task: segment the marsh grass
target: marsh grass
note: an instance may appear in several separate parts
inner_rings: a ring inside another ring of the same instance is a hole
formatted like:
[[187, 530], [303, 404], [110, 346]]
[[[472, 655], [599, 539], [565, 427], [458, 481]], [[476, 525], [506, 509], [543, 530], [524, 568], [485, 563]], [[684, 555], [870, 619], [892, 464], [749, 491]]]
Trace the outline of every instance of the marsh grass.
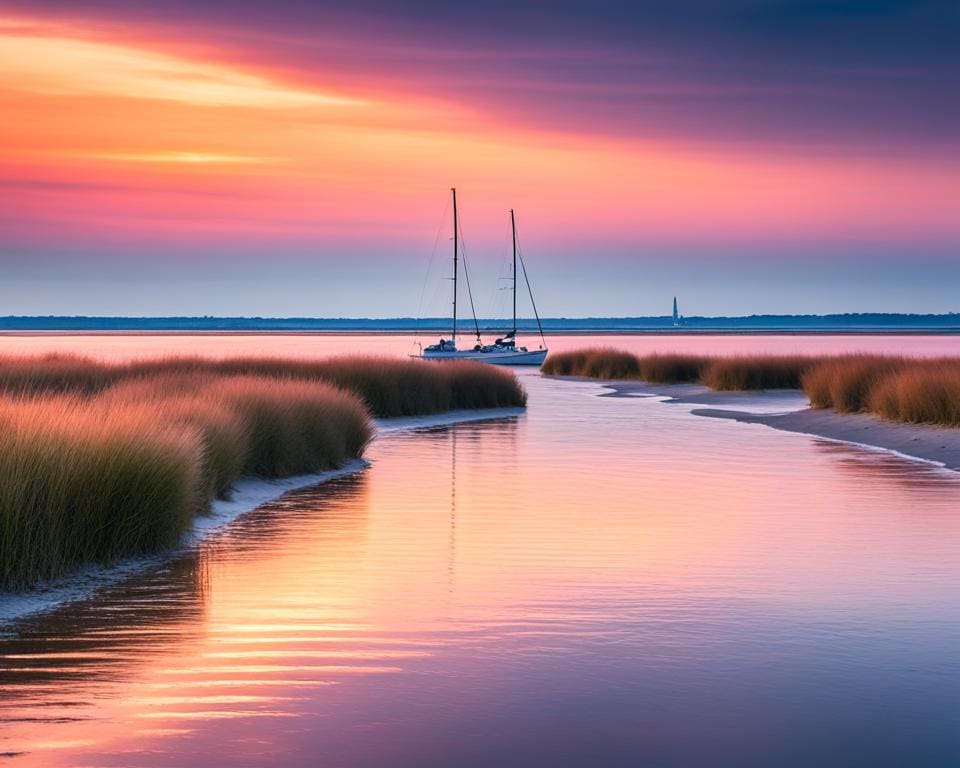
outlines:
[[866, 412], [894, 421], [955, 427], [960, 426], [960, 358], [923, 359], [877, 355], [847, 355], [820, 360], [803, 378], [803, 387], [814, 407], [834, 409], [842, 413]]
[[3, 432], [0, 451], [0, 585], [9, 588], [60, 575], [80, 563], [111, 561], [118, 556], [136, 554], [172, 545], [194, 515], [203, 510], [199, 466], [201, 443], [196, 428], [159, 421], [139, 407], [109, 409], [69, 396], [50, 396], [38, 399], [8, 398], [0, 399], [0, 426]]
[[591, 378], [614, 380], [643, 380], [655, 383], [673, 383], [699, 380], [701, 369], [708, 359], [701, 356], [674, 354], [656, 354], [640, 357], [627, 352], [607, 348], [591, 348], [582, 350], [550, 354], [541, 369], [543, 373], [550, 375], [579, 376]]
[[803, 375], [802, 387], [809, 398], [812, 406], [818, 408], [833, 408], [842, 413], [853, 413], [870, 410], [873, 390], [884, 379], [907, 365], [924, 365], [921, 361], [908, 362], [905, 358], [873, 355], [846, 355], [820, 360]]
[[153, 416], [156, 421], [184, 426], [195, 429], [202, 448], [199, 468], [206, 493], [211, 497], [226, 498], [234, 482], [244, 473], [249, 449], [250, 430], [241, 413], [219, 398], [215, 389], [209, 385], [216, 380], [208, 376], [187, 376], [165, 375], [122, 382], [104, 392], [98, 399], [103, 407], [129, 412], [136, 408]]
[[915, 423], [926, 423], [952, 427], [960, 427], [960, 360], [953, 359], [932, 360], [919, 366], [905, 365], [893, 370], [875, 383], [869, 397], [869, 410], [887, 419]]
[[758, 355], [752, 356], [717, 357], [710, 359], [701, 371], [701, 382], [715, 390], [732, 391], [793, 388], [799, 388], [804, 374], [816, 363], [816, 359], [808, 356], [771, 356]]
[[681, 383], [696, 382], [700, 380], [702, 372], [710, 360], [706, 356], [676, 354], [652, 354], [640, 358], [641, 378], [652, 383]]
[[545, 374], [580, 376], [603, 379], [640, 379], [656, 383], [676, 383], [698, 381], [716, 390], [754, 390], [788, 388], [802, 388], [815, 408], [833, 408], [842, 413], [869, 412], [889, 420], [960, 427], [960, 358], [921, 359], [879, 355], [801, 356], [766, 356], [713, 357], [686, 355], [656, 355], [638, 356], [617, 350], [587, 349], [577, 351], [551, 354], [541, 369]]
[[374, 358], [336, 358], [319, 362], [252, 358], [219, 360], [177, 358], [110, 365], [75, 356], [0, 358], [0, 573], [0, 588], [17, 588], [55, 577], [83, 564], [100, 563], [169, 547], [184, 533], [194, 516], [207, 510], [213, 498], [226, 497], [240, 476], [280, 477], [328, 470], [362, 454], [373, 433], [370, 411], [380, 416], [416, 415], [453, 409], [523, 405], [527, 395], [510, 372], [475, 363], [432, 363]]
[[264, 357], [238, 357], [221, 359], [181, 356], [117, 363], [106, 363], [74, 355], [49, 355], [40, 357], [0, 356], [0, 392], [17, 393], [100, 392], [122, 381], [168, 374], [212, 374], [220, 376], [260, 376], [329, 383], [354, 392], [362, 398], [375, 416], [390, 417], [422, 415], [464, 408], [524, 406], [526, 394], [514, 375], [508, 371], [472, 361], [452, 361], [439, 365], [429, 362], [382, 357], [348, 356], [311, 360]]
[[628, 353], [610, 349], [600, 348], [550, 355], [544, 363], [543, 371], [549, 374], [583, 376], [592, 378], [611, 379], [633, 379], [641, 377], [638, 357]]

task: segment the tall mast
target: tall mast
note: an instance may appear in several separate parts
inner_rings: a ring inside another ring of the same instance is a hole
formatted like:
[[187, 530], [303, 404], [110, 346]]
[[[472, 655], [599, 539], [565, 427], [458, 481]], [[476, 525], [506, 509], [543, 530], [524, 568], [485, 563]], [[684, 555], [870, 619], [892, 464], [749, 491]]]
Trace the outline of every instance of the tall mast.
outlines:
[[516, 230], [514, 209], [510, 209], [512, 240], [513, 266], [512, 264], [513, 292], [512, 300], [513, 308], [513, 312], [512, 335], [516, 338], [517, 324], [516, 308], [517, 304], [517, 253]]
[[453, 273], [453, 306], [452, 329], [452, 342], [456, 345], [457, 323], [457, 286], [458, 264], [458, 221], [456, 189], [451, 187], [453, 202], [453, 262], [454, 266]]

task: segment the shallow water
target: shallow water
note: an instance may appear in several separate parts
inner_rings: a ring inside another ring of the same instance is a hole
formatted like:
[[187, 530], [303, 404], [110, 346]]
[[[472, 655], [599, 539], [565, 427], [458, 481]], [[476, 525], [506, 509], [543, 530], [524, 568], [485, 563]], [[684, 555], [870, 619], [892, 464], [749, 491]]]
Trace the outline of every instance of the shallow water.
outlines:
[[531, 406], [520, 418], [382, 436], [370, 449], [371, 467], [358, 475], [294, 494], [246, 516], [194, 549], [81, 603], [14, 625], [0, 641], [0, 752], [22, 753], [11, 765], [76, 766], [347, 766], [638, 765], [661, 766], [954, 765], [960, 752], [960, 475], [893, 456], [766, 428], [692, 416], [689, 406], [642, 398], [601, 398], [599, 385], [547, 380], [525, 371]]

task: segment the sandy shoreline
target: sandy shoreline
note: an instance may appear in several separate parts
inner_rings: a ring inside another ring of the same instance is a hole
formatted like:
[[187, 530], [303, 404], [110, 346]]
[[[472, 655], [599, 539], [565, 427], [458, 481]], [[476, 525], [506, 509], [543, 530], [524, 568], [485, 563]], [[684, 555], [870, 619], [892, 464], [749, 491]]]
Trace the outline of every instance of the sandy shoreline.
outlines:
[[[106, 567], [92, 567], [80, 570], [61, 580], [25, 592], [0, 594], [0, 627], [33, 614], [49, 611], [63, 604], [87, 598], [98, 589], [117, 583], [127, 576], [196, 544], [226, 526], [238, 517], [290, 492], [310, 487], [362, 471], [372, 465], [366, 459], [354, 459], [338, 469], [321, 473], [278, 479], [244, 478], [235, 484], [230, 500], [214, 500], [209, 514], [196, 518], [181, 544], [176, 549]], [[525, 412], [525, 408], [501, 408], [497, 409], [460, 410], [426, 416], [379, 419], [375, 421], [377, 435], [446, 426], [465, 422], [495, 420], [520, 416]]]
[[600, 382], [610, 391], [605, 397], [656, 396], [670, 398], [665, 402], [713, 406], [693, 409], [695, 415], [729, 419], [744, 423], [760, 424], [777, 429], [886, 450], [905, 456], [940, 464], [951, 470], [960, 471], [960, 429], [885, 421], [870, 414], [841, 414], [831, 409], [815, 409], [808, 407], [807, 397], [800, 390], [767, 390], [759, 392], [717, 392], [697, 384], [656, 385], [640, 382]]
[[800, 411], [783, 414], [759, 414], [723, 409], [705, 408], [692, 410], [693, 414], [735, 420], [740, 422], [762, 424], [781, 430], [806, 434], [891, 451], [906, 456], [933, 462], [955, 471], [960, 471], [960, 430], [934, 426], [889, 422], [868, 414], [840, 414], [833, 410], [808, 408]]
[[577, 377], [562, 377], [566, 380], [591, 381], [600, 384], [610, 391], [601, 396], [614, 397], [662, 397], [669, 398], [668, 402], [675, 403], [728, 406], [742, 406], [746, 409], [767, 408], [774, 408], [782, 410], [795, 410], [806, 407], [809, 403], [806, 397], [800, 390], [726, 391], [714, 391], [701, 384], [655, 384], [639, 381], [600, 381]]

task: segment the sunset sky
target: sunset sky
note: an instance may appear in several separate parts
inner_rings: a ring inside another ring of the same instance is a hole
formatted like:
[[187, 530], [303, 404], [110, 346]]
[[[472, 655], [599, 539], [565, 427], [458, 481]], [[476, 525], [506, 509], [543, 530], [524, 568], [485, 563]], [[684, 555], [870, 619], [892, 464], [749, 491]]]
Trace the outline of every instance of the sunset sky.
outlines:
[[557, 2], [253, 2], [14, 2], [0, 9], [0, 314], [347, 316], [443, 315], [444, 295], [423, 282], [432, 255], [437, 286], [449, 244], [442, 226], [451, 185], [459, 189], [464, 233], [480, 314], [497, 314], [497, 280], [506, 256], [509, 208], [514, 207], [541, 314], [552, 316], [668, 314], [674, 293], [688, 314], [960, 310], [960, 3], [884, 0]]

